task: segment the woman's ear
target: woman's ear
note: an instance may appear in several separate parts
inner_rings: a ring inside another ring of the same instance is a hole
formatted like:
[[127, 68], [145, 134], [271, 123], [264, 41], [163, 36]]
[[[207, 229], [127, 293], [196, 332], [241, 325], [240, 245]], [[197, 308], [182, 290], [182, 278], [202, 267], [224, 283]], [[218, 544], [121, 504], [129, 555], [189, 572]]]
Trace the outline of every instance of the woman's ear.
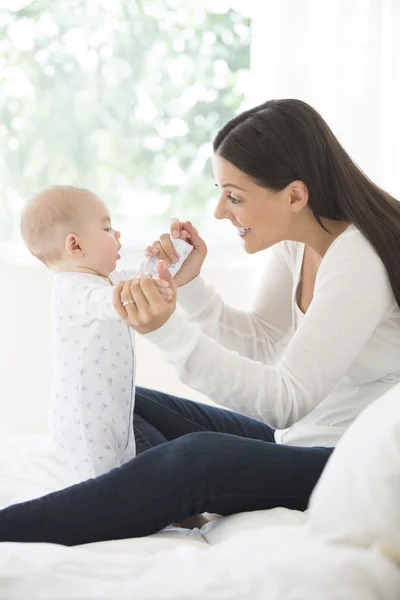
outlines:
[[309, 196], [307, 188], [303, 181], [297, 180], [289, 184], [289, 204], [291, 209], [294, 214], [298, 214], [308, 203]]
[[67, 235], [65, 242], [65, 248], [68, 254], [76, 258], [80, 258], [84, 256], [84, 252], [82, 247], [80, 244], [79, 235], [72, 233]]

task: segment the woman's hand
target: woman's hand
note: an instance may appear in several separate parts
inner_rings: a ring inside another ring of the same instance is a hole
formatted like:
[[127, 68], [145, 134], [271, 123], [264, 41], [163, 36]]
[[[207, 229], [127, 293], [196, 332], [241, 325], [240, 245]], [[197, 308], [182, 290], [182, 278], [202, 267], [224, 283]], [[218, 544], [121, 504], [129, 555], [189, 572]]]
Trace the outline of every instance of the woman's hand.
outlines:
[[158, 286], [155, 280], [148, 274], [142, 275], [138, 278], [119, 283], [115, 288], [113, 297], [114, 305], [118, 314], [124, 322], [140, 334], [147, 334], [161, 327], [167, 321], [174, 311], [176, 307], [176, 286], [172, 277], [163, 261], [159, 261], [157, 265], [157, 270], [159, 277], [168, 282], [173, 295], [170, 299], [161, 294]]
[[196, 228], [189, 221], [183, 222], [176, 218], [171, 220], [170, 225], [170, 232], [161, 235], [159, 240], [154, 242], [151, 246], [147, 247], [145, 252], [146, 256], [154, 256], [171, 264], [177, 260], [176, 252], [170, 238], [170, 233], [173, 238], [179, 238], [184, 240], [193, 246], [193, 250], [186, 259], [178, 272], [174, 277], [174, 281], [177, 287], [185, 285], [199, 275], [203, 263], [207, 254], [207, 247], [204, 241], [200, 236]]

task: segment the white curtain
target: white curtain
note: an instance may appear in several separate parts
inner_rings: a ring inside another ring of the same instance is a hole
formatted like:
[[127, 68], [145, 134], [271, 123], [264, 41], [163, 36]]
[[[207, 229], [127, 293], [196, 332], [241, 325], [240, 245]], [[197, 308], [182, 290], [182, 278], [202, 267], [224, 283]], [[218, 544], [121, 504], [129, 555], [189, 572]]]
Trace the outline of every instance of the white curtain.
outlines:
[[254, 0], [252, 7], [252, 53], [250, 102], [251, 106], [272, 98], [299, 98], [310, 103], [321, 113], [352, 157], [370, 178], [400, 199], [400, 0], [259, 0]]

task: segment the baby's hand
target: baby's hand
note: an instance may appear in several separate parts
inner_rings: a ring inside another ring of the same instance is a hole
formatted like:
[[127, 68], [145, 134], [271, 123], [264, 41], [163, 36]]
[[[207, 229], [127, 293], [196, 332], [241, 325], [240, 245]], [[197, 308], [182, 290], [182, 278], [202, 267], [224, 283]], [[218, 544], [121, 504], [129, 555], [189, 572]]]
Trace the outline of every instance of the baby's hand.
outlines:
[[167, 302], [171, 301], [173, 297], [173, 292], [170, 286], [169, 282], [163, 279], [153, 277], [154, 280], [160, 293]]
[[145, 252], [145, 256], [164, 260], [168, 266], [172, 265], [178, 262], [179, 258], [171, 240], [171, 234], [173, 238], [183, 240], [193, 247], [193, 249], [183, 263], [179, 270], [174, 276], [174, 280], [177, 287], [183, 286], [198, 276], [207, 254], [207, 247], [196, 228], [189, 221], [183, 222], [176, 218], [171, 220], [170, 225], [170, 233], [166, 233], [161, 235], [159, 240], [155, 241], [152, 245], [147, 247]]

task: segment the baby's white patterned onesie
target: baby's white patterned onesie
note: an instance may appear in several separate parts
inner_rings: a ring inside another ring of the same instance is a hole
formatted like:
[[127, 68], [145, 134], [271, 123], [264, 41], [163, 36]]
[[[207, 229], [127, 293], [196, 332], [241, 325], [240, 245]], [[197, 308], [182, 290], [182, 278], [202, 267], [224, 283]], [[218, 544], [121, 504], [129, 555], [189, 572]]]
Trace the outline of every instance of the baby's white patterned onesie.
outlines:
[[[138, 270], [128, 270], [114, 271], [109, 277], [112, 285], [100, 276], [75, 272], [62, 272], [55, 275], [53, 298], [54, 362], [54, 373], [50, 419], [50, 427], [53, 438], [64, 449], [69, 465], [77, 480], [84, 480], [104, 473], [121, 465], [135, 456], [135, 442], [133, 430], [133, 418], [135, 391], [135, 354], [134, 331], [119, 318], [112, 302], [114, 287], [120, 280], [127, 280], [146, 270], [153, 271], [154, 264], [146, 260]], [[170, 269], [175, 273], [193, 248], [181, 240], [173, 240], [180, 255], [180, 261]]]

